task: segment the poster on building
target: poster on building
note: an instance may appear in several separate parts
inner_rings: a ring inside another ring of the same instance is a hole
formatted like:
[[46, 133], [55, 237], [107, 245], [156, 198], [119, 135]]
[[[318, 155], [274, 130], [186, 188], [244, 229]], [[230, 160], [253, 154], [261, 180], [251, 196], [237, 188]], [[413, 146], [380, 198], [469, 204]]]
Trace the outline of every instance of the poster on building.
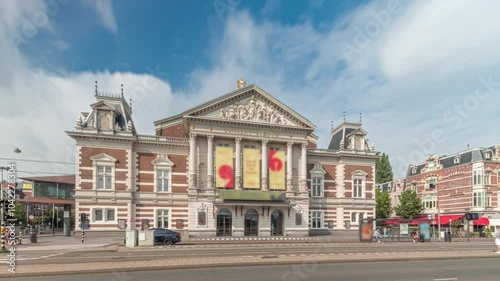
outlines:
[[408, 223], [400, 223], [400, 234], [403, 235], [408, 235], [409, 233]]
[[359, 222], [360, 226], [360, 241], [363, 242], [371, 242], [373, 237], [373, 221], [371, 220], [362, 220]]
[[217, 146], [216, 149], [216, 187], [230, 189], [234, 188], [234, 184], [233, 151], [233, 147], [221, 147]]
[[259, 149], [251, 148], [243, 148], [243, 188], [248, 189], [260, 189], [260, 153]]
[[269, 152], [269, 188], [272, 190], [285, 190], [286, 183], [285, 180], [285, 151], [271, 150]]

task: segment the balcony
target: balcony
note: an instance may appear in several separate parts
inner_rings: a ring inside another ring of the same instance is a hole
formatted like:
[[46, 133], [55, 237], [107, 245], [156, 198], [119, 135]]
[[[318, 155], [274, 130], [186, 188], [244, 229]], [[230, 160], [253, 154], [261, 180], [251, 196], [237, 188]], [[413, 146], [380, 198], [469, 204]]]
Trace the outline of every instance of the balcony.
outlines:
[[137, 135], [137, 139], [140, 141], [145, 141], [162, 142], [187, 143], [188, 143], [189, 140], [185, 138], [168, 137], [162, 136], [155, 136], [141, 135]]

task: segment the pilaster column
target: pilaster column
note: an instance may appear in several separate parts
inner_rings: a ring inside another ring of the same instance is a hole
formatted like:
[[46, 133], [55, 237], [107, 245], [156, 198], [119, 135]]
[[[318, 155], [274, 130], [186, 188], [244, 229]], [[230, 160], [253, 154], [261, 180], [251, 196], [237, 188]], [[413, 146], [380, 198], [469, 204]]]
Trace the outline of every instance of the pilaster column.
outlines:
[[190, 144], [189, 151], [189, 167], [188, 165], [189, 173], [189, 184], [188, 188], [191, 189], [196, 189], [197, 185], [196, 180], [196, 134], [194, 133], [190, 133], [189, 146]]
[[236, 149], [235, 156], [235, 189], [237, 190], [242, 190], [241, 183], [241, 138], [235, 138]]
[[307, 189], [307, 143], [303, 143], [302, 145], [301, 158], [300, 181], [300, 191], [306, 191]]
[[261, 151], [262, 158], [261, 175], [262, 173], [261, 182], [261, 187], [263, 191], [267, 191], [269, 190], [267, 181], [268, 179], [268, 151], [267, 146], [268, 140], [263, 139], [262, 142], [262, 153]]
[[293, 176], [292, 161], [292, 154], [293, 142], [287, 142], [286, 169], [286, 179], [287, 191], [293, 191], [292, 174]]
[[208, 142], [207, 149], [207, 185], [208, 189], [213, 189], [214, 187], [214, 176], [213, 147], [213, 140], [214, 136], [212, 135], [208, 135], [207, 138], [207, 144]]

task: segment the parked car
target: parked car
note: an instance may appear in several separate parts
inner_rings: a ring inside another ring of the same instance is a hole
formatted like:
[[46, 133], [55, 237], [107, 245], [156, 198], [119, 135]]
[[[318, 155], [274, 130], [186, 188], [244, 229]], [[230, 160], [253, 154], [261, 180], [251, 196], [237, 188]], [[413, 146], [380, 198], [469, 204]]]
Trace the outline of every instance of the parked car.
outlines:
[[153, 231], [154, 229], [154, 234], [155, 244], [162, 243], [160, 244], [169, 245], [173, 245], [177, 243], [181, 242], [181, 233], [173, 231], [168, 229], [160, 228], [152, 228]]

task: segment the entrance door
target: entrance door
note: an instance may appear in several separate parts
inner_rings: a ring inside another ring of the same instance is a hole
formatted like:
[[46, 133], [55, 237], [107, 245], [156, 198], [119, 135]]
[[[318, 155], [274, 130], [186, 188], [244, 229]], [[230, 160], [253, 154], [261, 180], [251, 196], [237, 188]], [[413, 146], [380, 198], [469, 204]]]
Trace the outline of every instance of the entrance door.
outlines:
[[258, 215], [256, 211], [252, 209], [251, 209], [246, 212], [245, 216], [244, 225], [244, 235], [247, 236], [257, 236], [258, 234]]
[[283, 213], [279, 210], [274, 210], [271, 216], [271, 235], [283, 235]]
[[226, 209], [223, 209], [218, 212], [217, 217], [217, 228], [216, 232], [217, 236], [231, 236], [232, 234], [232, 215], [230, 211]]

